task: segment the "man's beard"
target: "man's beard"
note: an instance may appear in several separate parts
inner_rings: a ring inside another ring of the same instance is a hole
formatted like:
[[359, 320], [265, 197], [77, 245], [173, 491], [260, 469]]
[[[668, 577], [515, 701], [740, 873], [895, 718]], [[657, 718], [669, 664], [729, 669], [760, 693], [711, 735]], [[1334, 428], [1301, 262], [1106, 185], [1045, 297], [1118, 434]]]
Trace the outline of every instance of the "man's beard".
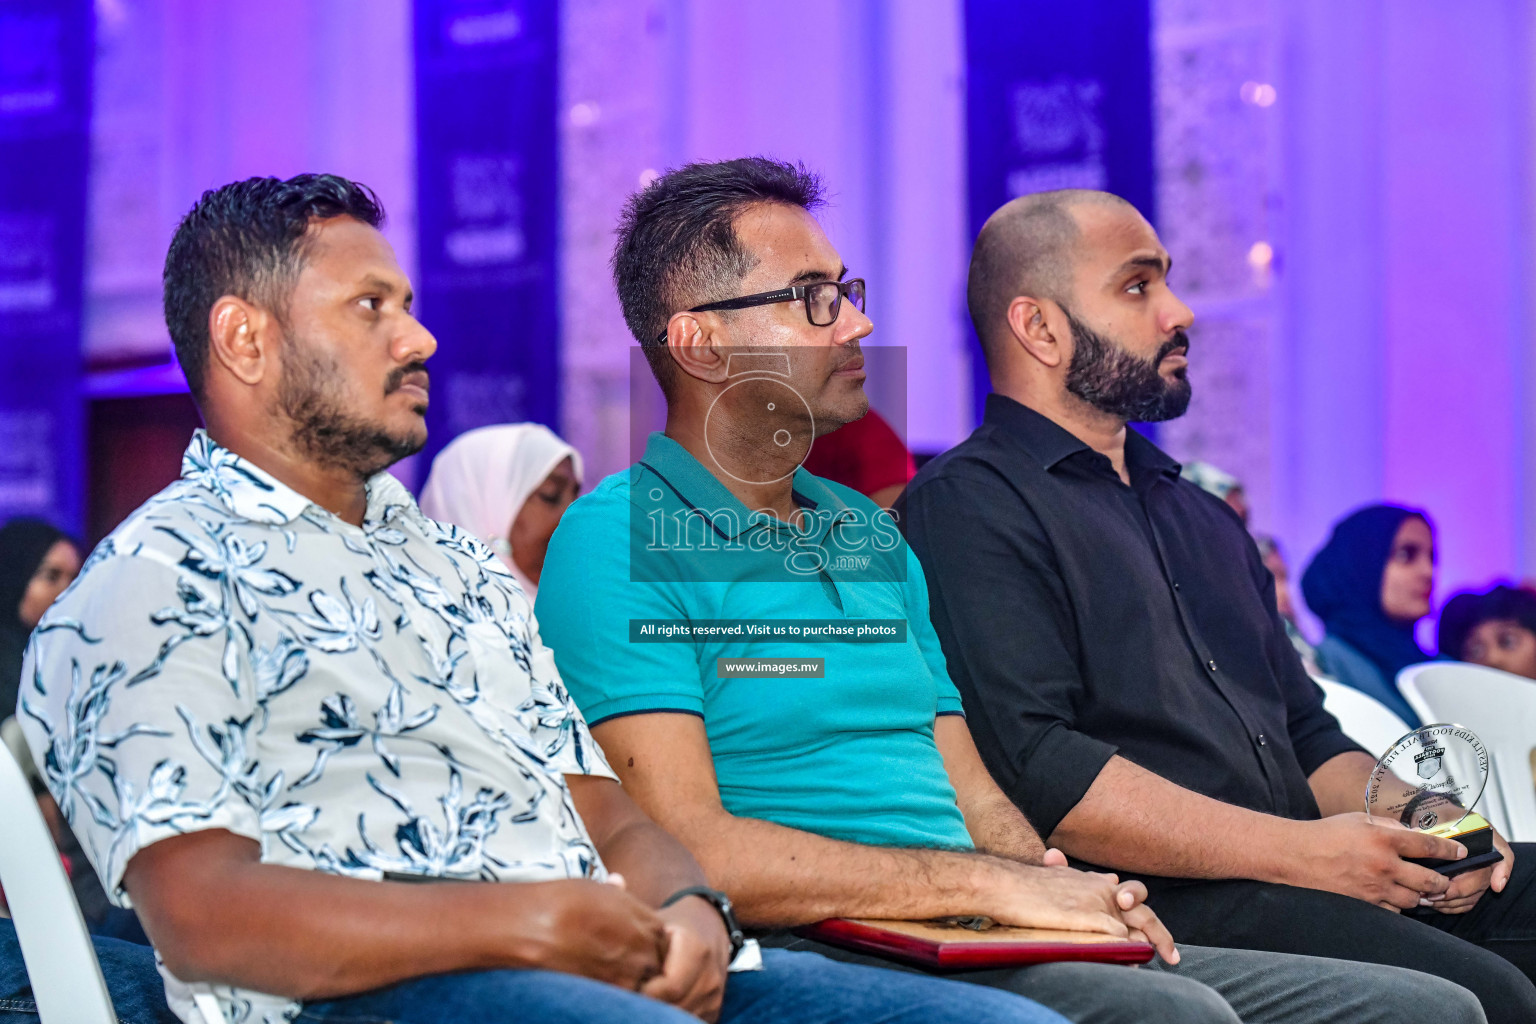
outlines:
[[[346, 411], [334, 382], [341, 380], [341, 371], [334, 363], [316, 356], [300, 339], [284, 338], [284, 367], [278, 390], [278, 407], [291, 423], [290, 439], [296, 451], [320, 464], [346, 471], [364, 481], [396, 462], [423, 449], [426, 436], [393, 436], [380, 426], [359, 419]], [[421, 363], [415, 363], [395, 369], [385, 381], [384, 394], [398, 390], [407, 374], [425, 368]]]
[[1111, 340], [1091, 330], [1066, 312], [1075, 346], [1065, 381], [1067, 391], [1098, 410], [1126, 421], [1157, 422], [1178, 418], [1186, 411], [1193, 391], [1183, 369], [1176, 371], [1174, 380], [1168, 382], [1159, 372], [1158, 367], [1169, 354], [1180, 348], [1188, 350], [1189, 342], [1182, 329], [1161, 346], [1150, 362], [1139, 358]]

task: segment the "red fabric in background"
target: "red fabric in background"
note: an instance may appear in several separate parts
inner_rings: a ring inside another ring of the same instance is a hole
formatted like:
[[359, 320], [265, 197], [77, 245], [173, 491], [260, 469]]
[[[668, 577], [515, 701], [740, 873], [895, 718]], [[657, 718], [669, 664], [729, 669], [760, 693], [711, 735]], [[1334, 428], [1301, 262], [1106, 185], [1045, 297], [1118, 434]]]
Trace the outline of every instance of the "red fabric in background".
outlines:
[[849, 487], [867, 496], [893, 485], [906, 485], [915, 475], [917, 466], [897, 432], [872, 408], [864, 417], [814, 441], [804, 466], [809, 472]]

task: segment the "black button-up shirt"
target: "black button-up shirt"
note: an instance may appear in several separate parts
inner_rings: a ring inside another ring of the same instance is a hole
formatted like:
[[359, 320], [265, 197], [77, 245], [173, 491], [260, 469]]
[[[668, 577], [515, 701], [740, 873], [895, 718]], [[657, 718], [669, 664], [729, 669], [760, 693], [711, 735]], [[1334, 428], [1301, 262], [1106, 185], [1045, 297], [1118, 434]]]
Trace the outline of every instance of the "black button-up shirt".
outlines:
[[[1275, 604], [1273, 581], [1241, 522], [1225, 504], [1179, 477], [1179, 465], [1141, 435], [1128, 430], [1125, 454], [1131, 485], [1123, 483], [1108, 460], [1054, 422], [1009, 398], [990, 396], [983, 423], [965, 442], [924, 466], [904, 495], [901, 521], [927, 575], [934, 621], [978, 747], [994, 777], [1043, 836], [1049, 836], [1115, 753], [1187, 789], [1249, 809], [1300, 819], [1320, 816], [1307, 776], [1330, 758], [1358, 747], [1342, 733], [1286, 638]], [[1169, 822], [1169, 828], [1199, 828], [1199, 823]]]

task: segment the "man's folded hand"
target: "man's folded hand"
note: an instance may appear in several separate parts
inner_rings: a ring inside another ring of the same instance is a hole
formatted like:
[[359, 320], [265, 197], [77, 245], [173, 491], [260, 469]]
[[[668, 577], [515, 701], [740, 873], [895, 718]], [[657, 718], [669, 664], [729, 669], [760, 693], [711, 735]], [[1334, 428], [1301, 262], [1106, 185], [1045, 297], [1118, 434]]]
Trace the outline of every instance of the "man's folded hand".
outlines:
[[1464, 872], [1451, 879], [1451, 884], [1442, 897], [1431, 904], [1439, 913], [1457, 915], [1470, 911], [1490, 888], [1495, 892], [1501, 892], [1507, 883], [1512, 871], [1514, 856], [1513, 850], [1501, 835], [1495, 830], [1493, 834], [1494, 848], [1503, 855], [1503, 860], [1482, 869]]
[[640, 990], [645, 995], [677, 1006], [706, 1021], [713, 1022], [718, 1016], [724, 994], [731, 951], [729, 937], [719, 914], [714, 907], [699, 897], [689, 897], [659, 911], [669, 940], [662, 973], [649, 980]]
[[529, 966], [585, 976], [635, 992], [662, 972], [670, 943], [665, 924], [659, 915], [619, 886], [584, 880], [575, 880], [519, 885], [519, 903], [530, 908], [523, 918]]

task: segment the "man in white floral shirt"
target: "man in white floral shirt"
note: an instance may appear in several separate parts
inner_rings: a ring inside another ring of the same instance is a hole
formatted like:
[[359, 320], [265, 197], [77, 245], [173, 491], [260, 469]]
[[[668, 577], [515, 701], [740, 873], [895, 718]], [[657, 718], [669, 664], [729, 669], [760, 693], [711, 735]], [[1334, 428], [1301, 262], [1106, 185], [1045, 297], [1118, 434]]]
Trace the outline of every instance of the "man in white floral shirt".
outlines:
[[412, 316], [410, 286], [378, 228], [382, 215], [369, 190], [340, 178], [309, 174], [286, 181], [253, 178], [206, 194], [178, 228], [165, 265], [165, 318], [206, 425], [187, 449], [181, 478], [138, 510], [102, 544], [33, 634], [18, 713], [39, 766], [115, 901], [136, 906], [161, 957], [171, 1006], [186, 1021], [212, 1003], [227, 1021], [583, 1022], [756, 1021], [1059, 1021], [1023, 998], [933, 979], [894, 977], [808, 955], [768, 951], [761, 970], [725, 975], [741, 943], [729, 909], [688, 854], [626, 798], [562, 685], [524, 595], [483, 542], [425, 517], [385, 467], [423, 446], [433, 338]]

